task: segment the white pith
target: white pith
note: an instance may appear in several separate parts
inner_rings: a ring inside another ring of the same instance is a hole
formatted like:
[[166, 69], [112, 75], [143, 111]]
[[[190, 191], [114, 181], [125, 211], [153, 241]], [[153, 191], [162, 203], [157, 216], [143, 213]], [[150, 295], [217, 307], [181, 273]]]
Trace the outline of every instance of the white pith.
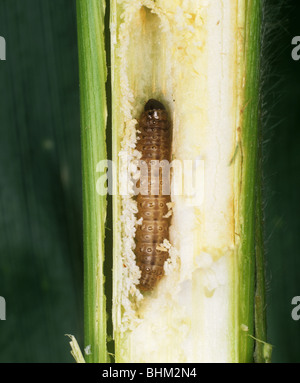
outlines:
[[[137, 121], [147, 100], [154, 97], [162, 102], [168, 110], [173, 129], [172, 160], [202, 160], [199, 175], [204, 178], [195, 197], [184, 195], [172, 195], [172, 218], [170, 230], [170, 258], [165, 266], [165, 276], [151, 294], [141, 294], [137, 288], [140, 272], [136, 265], [134, 252], [137, 208], [132, 188], [129, 184], [129, 194], [116, 196], [120, 201], [119, 229], [121, 240], [120, 250], [115, 256], [114, 327], [116, 342], [116, 361], [121, 362], [231, 362], [236, 360], [236, 346], [232, 341], [235, 330], [234, 292], [235, 288], [235, 248], [237, 239], [235, 227], [235, 169], [232, 162], [238, 142], [238, 113], [240, 98], [237, 82], [237, 77], [240, 70], [238, 46], [239, 32], [239, 18], [243, 2], [234, 0], [165, 0], [149, 1], [123, 0], [118, 2], [124, 9], [117, 26], [112, 24], [113, 45], [119, 70], [118, 85], [119, 98], [118, 103], [117, 132], [120, 143], [119, 150], [118, 193], [128, 190], [128, 163], [141, 155], [135, 150]], [[184, 172], [184, 182], [192, 183], [191, 174]], [[137, 168], [131, 163], [130, 174], [137, 177]]]

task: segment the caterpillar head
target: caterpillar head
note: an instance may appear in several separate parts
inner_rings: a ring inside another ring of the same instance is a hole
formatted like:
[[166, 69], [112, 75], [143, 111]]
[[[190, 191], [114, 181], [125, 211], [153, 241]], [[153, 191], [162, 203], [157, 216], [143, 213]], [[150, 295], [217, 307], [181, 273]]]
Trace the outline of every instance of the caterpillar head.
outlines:
[[165, 109], [164, 105], [160, 102], [154, 99], [149, 99], [145, 106], [144, 110], [146, 111], [161, 110], [165, 110]]

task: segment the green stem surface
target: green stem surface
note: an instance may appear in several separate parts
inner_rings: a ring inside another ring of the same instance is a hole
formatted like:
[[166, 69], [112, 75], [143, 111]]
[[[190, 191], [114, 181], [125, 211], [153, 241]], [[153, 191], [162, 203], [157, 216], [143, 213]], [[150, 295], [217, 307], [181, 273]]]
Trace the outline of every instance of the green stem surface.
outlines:
[[104, 28], [105, 2], [97, 0], [77, 0], [78, 34], [78, 39], [80, 78], [81, 117], [82, 167], [83, 191], [84, 248], [84, 313], [85, 347], [89, 346], [86, 358], [86, 362], [108, 362], [106, 343], [107, 339], [106, 330], [106, 305], [104, 291], [104, 282], [105, 278], [103, 272], [106, 211], [107, 204], [105, 195], [99, 195], [96, 190], [98, 174], [97, 173], [97, 164], [102, 160], [106, 160], [106, 124], [107, 112], [105, 86], [107, 73], [104, 40]]
[[[261, 33], [262, 1], [250, 0], [246, 2], [245, 15], [246, 28], [245, 33], [245, 73], [244, 106], [242, 111], [243, 119], [241, 134], [242, 166], [240, 201], [240, 217], [241, 243], [238, 260], [239, 264], [238, 278], [239, 280], [239, 322], [240, 326], [239, 349], [239, 362], [253, 362], [254, 342], [252, 336], [254, 335], [255, 291], [255, 267], [264, 267], [261, 263], [256, 263], [256, 250], [261, 251], [259, 247], [255, 248], [256, 233], [260, 233], [260, 229], [257, 225], [261, 224], [261, 220], [256, 220], [256, 189], [260, 176], [258, 172], [259, 122], [259, 111], [260, 57]], [[262, 317], [256, 319], [263, 322], [264, 318]]]

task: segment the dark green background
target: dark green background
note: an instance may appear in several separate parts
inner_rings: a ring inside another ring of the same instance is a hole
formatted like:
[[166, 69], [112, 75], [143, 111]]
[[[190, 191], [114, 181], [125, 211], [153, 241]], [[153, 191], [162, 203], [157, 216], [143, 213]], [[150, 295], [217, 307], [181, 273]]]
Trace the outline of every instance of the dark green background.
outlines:
[[[76, 10], [74, 0], [0, 0], [0, 36], [5, 37], [7, 45], [7, 60], [0, 63], [0, 296], [5, 297], [7, 305], [7, 321], [0, 321], [0, 362], [72, 362], [66, 333], [74, 333], [82, 346], [83, 334], [82, 252], [81, 184], [78, 65], [77, 54]], [[291, 299], [300, 293], [300, 252], [299, 247], [300, 217], [300, 136], [298, 125], [300, 118], [300, 62], [294, 62], [291, 57], [291, 38], [300, 34], [300, 5], [289, 3], [273, 9], [268, 19], [275, 28], [267, 37], [265, 56], [266, 61], [264, 94], [265, 108], [264, 130], [265, 152], [264, 170], [265, 178], [265, 210], [267, 261], [267, 293], [269, 342], [274, 345], [273, 362], [300, 362], [300, 322], [294, 322], [291, 317]]]

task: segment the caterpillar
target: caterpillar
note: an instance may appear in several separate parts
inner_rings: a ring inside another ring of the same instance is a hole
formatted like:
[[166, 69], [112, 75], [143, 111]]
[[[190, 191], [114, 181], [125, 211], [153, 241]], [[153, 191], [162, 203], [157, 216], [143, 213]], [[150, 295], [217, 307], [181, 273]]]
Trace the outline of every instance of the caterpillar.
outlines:
[[[163, 182], [170, 183], [170, 179], [164, 175], [160, 166], [158, 174], [151, 176], [151, 165], [167, 161], [170, 162], [171, 148], [171, 125], [168, 118], [168, 115], [163, 104], [156, 100], [151, 99], [145, 104], [144, 111], [140, 116], [137, 138], [137, 150], [141, 152], [141, 161], [147, 164], [148, 171], [146, 175], [141, 174], [139, 182], [139, 186], [145, 185], [147, 191], [146, 195], [139, 193], [137, 197], [137, 202], [138, 210], [137, 219], [142, 218], [142, 223], [137, 227], [136, 234], [136, 248], [135, 252], [137, 265], [141, 271], [141, 275], [138, 287], [141, 291], [148, 291], [153, 289], [164, 274], [163, 264], [169, 256], [168, 251], [163, 251], [156, 248], [166, 239], [169, 239], [169, 232], [170, 218], [163, 217], [168, 213], [168, 204], [170, 201], [170, 192], [166, 195], [164, 195], [162, 186]], [[151, 194], [156, 187], [157, 194]]]

